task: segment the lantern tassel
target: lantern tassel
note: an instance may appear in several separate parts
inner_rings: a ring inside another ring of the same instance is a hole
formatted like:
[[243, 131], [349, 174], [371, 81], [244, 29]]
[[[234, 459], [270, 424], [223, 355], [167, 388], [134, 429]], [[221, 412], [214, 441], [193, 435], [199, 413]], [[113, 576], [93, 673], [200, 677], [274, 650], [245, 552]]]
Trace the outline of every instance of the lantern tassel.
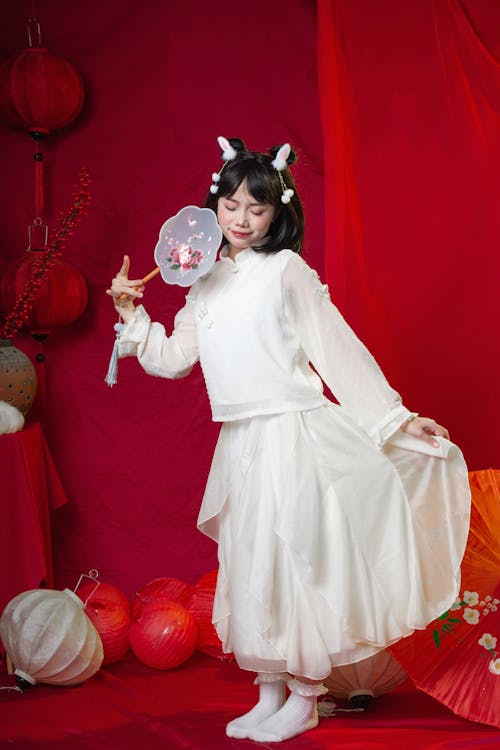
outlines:
[[338, 708], [334, 702], [326, 698], [323, 700], [318, 702], [317, 707], [318, 712], [318, 716], [322, 718], [334, 718], [337, 712], [358, 712], [366, 710], [360, 707], [354, 708]]
[[120, 321], [113, 326], [116, 334], [107, 374], [105, 378], [105, 381], [110, 388], [117, 383], [118, 365], [118, 356], [119, 342], [121, 331], [123, 330], [124, 324]]

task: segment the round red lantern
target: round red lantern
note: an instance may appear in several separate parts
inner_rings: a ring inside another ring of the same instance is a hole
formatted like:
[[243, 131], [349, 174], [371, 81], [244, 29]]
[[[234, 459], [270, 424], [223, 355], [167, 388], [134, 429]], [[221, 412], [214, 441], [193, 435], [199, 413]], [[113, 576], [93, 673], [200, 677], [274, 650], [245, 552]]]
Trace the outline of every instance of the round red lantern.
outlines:
[[218, 570], [216, 569], [206, 574], [195, 584], [192, 596], [188, 605], [189, 611], [193, 614], [198, 630], [198, 634], [196, 648], [200, 651], [211, 656], [222, 659], [233, 659], [232, 654], [223, 653], [221, 642], [212, 623], [212, 615]]
[[[80, 272], [72, 264], [55, 257], [36, 294], [26, 326], [32, 334], [46, 334], [54, 328], [66, 325], [78, 319], [85, 309], [88, 297], [86, 282]], [[33, 273], [33, 269], [49, 251], [38, 250], [27, 252], [22, 259], [14, 261], [5, 266], [0, 281], [0, 296], [3, 310], [6, 314], [14, 305], [17, 297], [21, 294]]]
[[177, 602], [169, 601], [163, 601], [159, 603], [149, 603], [142, 608], [138, 616], [133, 616], [130, 631], [130, 647], [138, 659], [148, 666], [158, 669], [170, 669], [178, 666], [188, 659], [193, 653], [196, 647], [197, 631], [196, 624], [190, 612]]
[[143, 607], [150, 603], [159, 603], [165, 601], [173, 601], [177, 602], [186, 608], [193, 593], [193, 587], [189, 584], [179, 579], [170, 577], [159, 577], [146, 584], [141, 590], [134, 594], [131, 605], [132, 617], [139, 617]]
[[84, 101], [84, 90], [83, 83], [77, 71], [67, 60], [49, 53], [47, 49], [42, 47], [31, 47], [0, 64], [0, 114], [11, 126], [26, 129], [31, 133], [43, 135], [69, 124], [75, 119], [80, 112]]
[[101, 638], [104, 653], [103, 666], [113, 663], [124, 657], [129, 648], [129, 634], [131, 619], [129, 601], [123, 592], [113, 584], [101, 583], [96, 587], [96, 583], [88, 583], [78, 588], [78, 595], [85, 606], [85, 612], [95, 627]]

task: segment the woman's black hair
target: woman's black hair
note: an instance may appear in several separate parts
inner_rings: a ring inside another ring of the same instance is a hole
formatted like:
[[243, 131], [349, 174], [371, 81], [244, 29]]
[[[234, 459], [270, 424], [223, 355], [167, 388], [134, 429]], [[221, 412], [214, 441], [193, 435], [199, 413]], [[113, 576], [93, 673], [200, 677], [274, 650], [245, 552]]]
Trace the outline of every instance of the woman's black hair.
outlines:
[[[208, 193], [205, 206], [217, 212], [217, 206], [219, 198], [232, 196], [244, 180], [251, 196], [259, 203], [274, 205], [276, 212], [275, 217], [270, 226], [268, 236], [253, 250], [263, 252], [276, 252], [286, 247], [300, 254], [304, 232], [304, 214], [293, 177], [288, 167], [280, 172], [287, 188], [293, 189], [294, 193], [289, 203], [285, 204], [281, 201], [283, 191], [278, 171], [272, 166], [272, 162], [281, 146], [273, 147], [268, 154], [247, 151], [244, 142], [237, 138], [232, 138], [228, 141], [237, 153], [235, 158], [226, 162], [221, 172], [217, 194]], [[291, 166], [297, 159], [292, 150], [286, 162]]]

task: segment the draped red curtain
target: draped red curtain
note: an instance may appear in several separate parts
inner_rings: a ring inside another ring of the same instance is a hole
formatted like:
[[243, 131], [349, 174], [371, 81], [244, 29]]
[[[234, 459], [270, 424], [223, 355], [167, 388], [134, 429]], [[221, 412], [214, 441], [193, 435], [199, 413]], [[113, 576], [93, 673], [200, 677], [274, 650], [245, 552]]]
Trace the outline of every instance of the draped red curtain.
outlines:
[[318, 66], [325, 155], [326, 272], [334, 296], [346, 317], [376, 355], [389, 378], [410, 408], [435, 418], [450, 429], [453, 439], [461, 446], [472, 469], [500, 465], [498, 377], [499, 270], [498, 249], [500, 214], [498, 207], [500, 163], [500, 4], [490, 0], [378, 0], [318, 0]]

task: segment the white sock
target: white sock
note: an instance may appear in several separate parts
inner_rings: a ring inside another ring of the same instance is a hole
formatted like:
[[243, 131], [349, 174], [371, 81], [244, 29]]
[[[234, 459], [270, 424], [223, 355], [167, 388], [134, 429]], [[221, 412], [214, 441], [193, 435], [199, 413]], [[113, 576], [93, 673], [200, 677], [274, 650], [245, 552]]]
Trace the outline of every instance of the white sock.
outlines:
[[286, 681], [289, 675], [285, 674], [259, 674], [255, 681], [259, 686], [259, 699], [257, 703], [250, 711], [228, 723], [226, 727], [226, 732], [227, 736], [240, 739], [248, 737], [251, 730], [278, 711], [283, 705], [285, 701], [285, 689]]
[[317, 726], [318, 722], [317, 701], [317, 696], [323, 694], [328, 691], [321, 685], [304, 684], [294, 679], [288, 683], [291, 693], [283, 707], [249, 732], [249, 739], [260, 742], [279, 742], [293, 737]]

